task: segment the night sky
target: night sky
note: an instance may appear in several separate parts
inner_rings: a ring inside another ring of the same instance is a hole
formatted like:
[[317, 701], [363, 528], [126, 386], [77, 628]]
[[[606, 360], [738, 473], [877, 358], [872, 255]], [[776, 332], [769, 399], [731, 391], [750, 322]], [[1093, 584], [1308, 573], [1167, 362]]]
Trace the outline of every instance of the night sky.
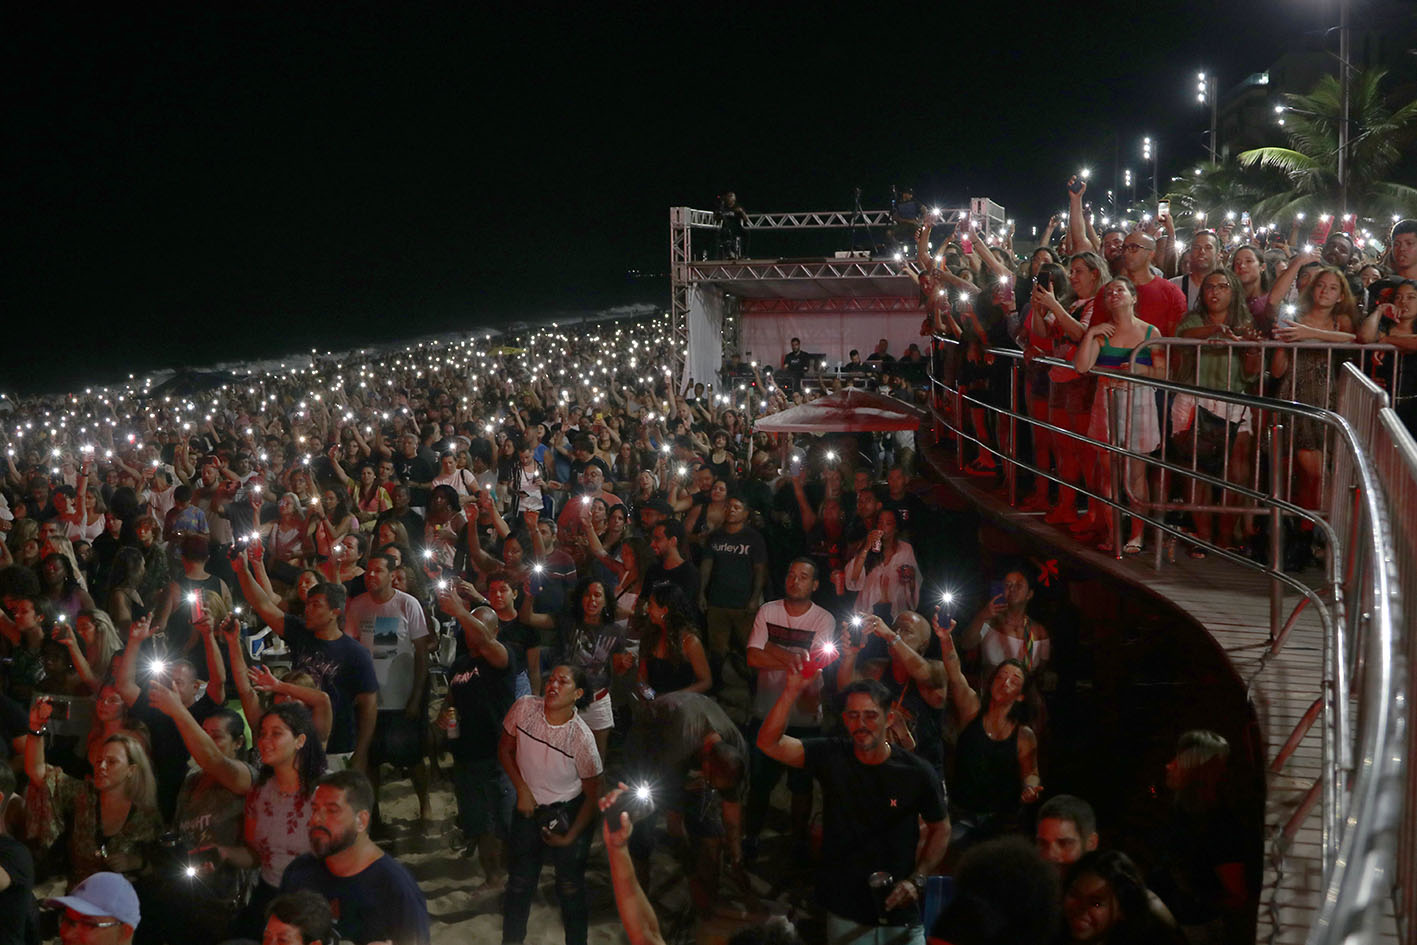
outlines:
[[845, 209], [857, 184], [867, 208], [887, 206], [890, 184], [913, 180], [922, 196], [945, 203], [985, 194], [1004, 204], [1023, 232], [1062, 205], [1062, 177], [1085, 163], [1110, 177], [1115, 133], [1130, 167], [1143, 133], [1158, 135], [1170, 174], [1203, 155], [1206, 118], [1190, 91], [1197, 69], [1218, 70], [1227, 86], [1336, 21], [1333, 0], [1266, 0], [1133, 3], [930, 5], [931, 13], [877, 4], [520, 5], [516, 12], [481, 4], [92, 5], [64, 12], [46, 4], [10, 4], [4, 16], [4, 55], [9, 64], [2, 391], [54, 390], [158, 367], [361, 343], [640, 301], [667, 305], [667, 280], [630, 279], [627, 270], [666, 271], [668, 206], [712, 207], [714, 194], [733, 187], [749, 210]]

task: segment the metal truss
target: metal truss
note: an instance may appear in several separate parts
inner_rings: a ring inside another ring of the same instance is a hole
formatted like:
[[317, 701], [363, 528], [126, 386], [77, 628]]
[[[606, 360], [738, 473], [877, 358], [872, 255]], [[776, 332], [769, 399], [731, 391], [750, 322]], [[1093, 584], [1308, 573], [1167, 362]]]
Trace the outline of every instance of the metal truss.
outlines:
[[905, 278], [902, 263], [891, 260], [855, 258], [850, 259], [779, 261], [690, 262], [685, 268], [688, 282], [799, 281], [808, 280]]
[[671, 211], [670, 249], [671, 253], [670, 275], [671, 279], [671, 329], [673, 340], [670, 357], [676, 376], [682, 374], [686, 363], [689, 340], [688, 324], [689, 292], [693, 284], [688, 275], [692, 254], [691, 227], [700, 225], [691, 219], [693, 215], [705, 215], [712, 219], [712, 214], [683, 207], [673, 207]]
[[[680, 375], [686, 362], [689, 339], [688, 318], [690, 290], [700, 282], [748, 282], [904, 278], [901, 265], [891, 260], [858, 258], [836, 260], [725, 262], [694, 262], [692, 238], [693, 230], [716, 230], [720, 224], [715, 212], [687, 207], [670, 208], [671, 327], [674, 340], [671, 365]], [[809, 211], [748, 214], [747, 230], [810, 230], [888, 227], [892, 224], [890, 210], [866, 210], [859, 213], [852, 211]], [[803, 309], [781, 308], [777, 311], [831, 311], [830, 304], [838, 311], [880, 312], [918, 310], [911, 293], [901, 299], [859, 298], [846, 294], [837, 299], [794, 302], [790, 300], [740, 300], [742, 313], [770, 310], [761, 306], [803, 304]], [[1005, 222], [1005, 209], [988, 198], [974, 197], [967, 208], [941, 208], [941, 226], [949, 226], [967, 210], [985, 235], [994, 234]], [[725, 331], [725, 344], [736, 344], [736, 317], [732, 332]], [[843, 294], [862, 288], [842, 285]]]
[[868, 313], [874, 314], [913, 313], [923, 311], [916, 296], [883, 296], [879, 297], [838, 297], [818, 299], [744, 298], [739, 300], [739, 307], [742, 315], [788, 315], [801, 313], [817, 314]]

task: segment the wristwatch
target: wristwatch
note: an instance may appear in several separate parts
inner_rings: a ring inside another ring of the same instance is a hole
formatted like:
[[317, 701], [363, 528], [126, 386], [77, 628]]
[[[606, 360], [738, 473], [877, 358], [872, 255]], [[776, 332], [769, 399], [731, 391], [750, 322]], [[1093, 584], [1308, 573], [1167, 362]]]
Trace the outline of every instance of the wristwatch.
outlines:
[[917, 871], [907, 879], [916, 887], [917, 891], [923, 893], [927, 879], [926, 875]]

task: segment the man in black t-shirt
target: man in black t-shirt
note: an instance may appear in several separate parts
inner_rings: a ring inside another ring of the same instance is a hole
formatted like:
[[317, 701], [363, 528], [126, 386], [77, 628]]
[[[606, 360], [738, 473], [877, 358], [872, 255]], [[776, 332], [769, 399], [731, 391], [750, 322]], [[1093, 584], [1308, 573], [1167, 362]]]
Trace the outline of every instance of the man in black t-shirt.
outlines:
[[950, 831], [942, 785], [927, 763], [911, 753], [891, 748], [885, 734], [895, 717], [887, 690], [875, 680], [857, 680], [843, 689], [843, 720], [848, 737], [798, 739], [785, 734], [789, 712], [804, 688], [820, 673], [821, 664], [810, 663], [800, 672], [787, 673], [784, 689], [759, 730], [757, 746], [776, 761], [810, 771], [821, 786], [823, 798], [823, 846], [817, 886], [818, 900], [827, 911], [827, 940], [842, 943], [862, 937], [907, 945], [925, 945], [920, 911], [925, 879], [943, 859]]
[[891, 467], [887, 474], [887, 495], [881, 502], [881, 507], [895, 512], [899, 530], [905, 538], [913, 542], [920, 537], [924, 537], [923, 520], [926, 514], [926, 506], [919, 497], [907, 491], [908, 477], [903, 468], [897, 465]]
[[418, 437], [411, 433], [405, 433], [400, 441], [400, 452], [394, 458], [395, 473], [401, 481], [410, 487], [412, 505], [420, 508], [426, 506], [432, 481], [436, 474], [435, 466], [431, 459], [424, 456], [420, 450]]
[[375, 791], [363, 773], [345, 770], [326, 774], [319, 779], [310, 805], [309, 836], [311, 852], [295, 858], [286, 869], [281, 886], [282, 891], [309, 889], [330, 900], [340, 938], [361, 945], [389, 940], [404, 945], [428, 945], [430, 940], [429, 917], [425, 897], [408, 869], [380, 849], [368, 836]]
[[782, 367], [783, 371], [799, 376], [806, 372], [810, 365], [810, 359], [808, 354], [802, 351], [800, 338], [794, 337], [790, 341], [791, 349], [783, 358]]
[[481, 607], [470, 613], [458, 593], [449, 588], [439, 594], [439, 608], [459, 624], [466, 649], [454, 662], [448, 673], [448, 692], [438, 725], [448, 734], [448, 746], [454, 760], [451, 772], [458, 812], [458, 823], [467, 844], [465, 856], [477, 849], [490, 888], [502, 881], [502, 841], [508, 831], [515, 792], [497, 757], [502, 722], [514, 700], [514, 666], [508, 648], [497, 637], [498, 616], [491, 608]]
[[701, 578], [697, 604], [707, 618], [708, 649], [715, 690], [722, 686], [722, 665], [731, 649], [736, 656], [737, 671], [747, 679], [746, 646], [757, 610], [763, 604], [763, 592], [766, 581], [768, 550], [762, 535], [747, 523], [748, 507], [740, 495], [732, 495], [726, 500], [723, 525], [707, 537], [699, 567]]
[[[642, 585], [646, 594], [660, 581], [668, 581], [677, 585], [684, 590], [686, 600], [692, 603], [698, 601], [700, 578], [698, 570], [682, 556], [681, 552], [685, 539], [684, 523], [670, 517], [654, 527], [651, 538], [651, 548], [658, 559], [648, 568]], [[697, 621], [700, 617], [695, 606], [693, 617]]]
[[303, 617], [286, 614], [273, 604], [270, 597], [254, 582], [244, 553], [234, 561], [234, 571], [244, 595], [258, 616], [287, 642], [293, 656], [292, 669], [309, 673], [331, 700], [332, 722], [327, 754], [350, 754], [351, 765], [365, 765], [377, 716], [378, 683], [369, 649], [341, 629], [340, 624], [348, 594], [342, 585], [328, 582], [315, 586], [307, 594]]

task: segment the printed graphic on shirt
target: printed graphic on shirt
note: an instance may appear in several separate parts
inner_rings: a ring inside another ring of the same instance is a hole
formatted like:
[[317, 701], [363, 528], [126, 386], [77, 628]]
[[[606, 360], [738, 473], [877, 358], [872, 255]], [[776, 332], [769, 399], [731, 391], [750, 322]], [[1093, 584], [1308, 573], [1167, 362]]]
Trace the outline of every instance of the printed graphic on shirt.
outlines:
[[814, 641], [815, 631], [811, 628], [797, 628], [785, 626], [768, 621], [767, 626], [769, 642], [783, 648], [791, 648], [803, 650], [810, 650]]

